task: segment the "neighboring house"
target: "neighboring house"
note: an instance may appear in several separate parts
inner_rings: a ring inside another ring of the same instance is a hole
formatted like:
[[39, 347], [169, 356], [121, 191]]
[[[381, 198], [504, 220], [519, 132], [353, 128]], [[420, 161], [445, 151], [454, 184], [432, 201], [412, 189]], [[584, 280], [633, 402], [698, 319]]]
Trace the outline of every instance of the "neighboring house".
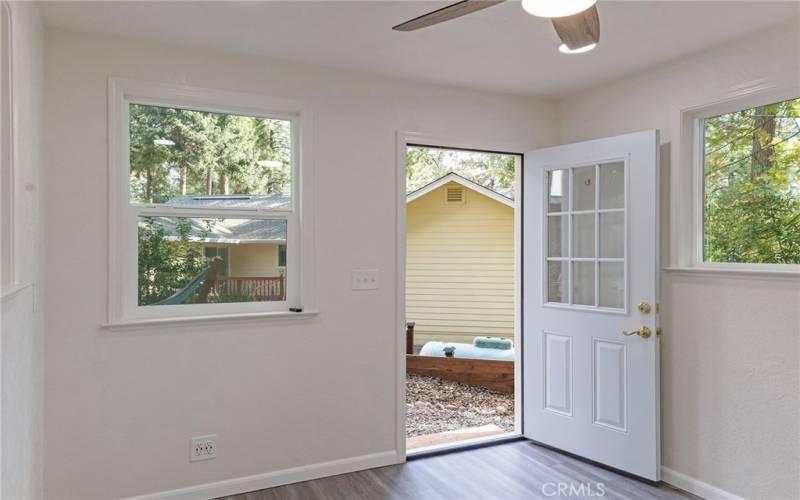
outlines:
[[478, 335], [513, 337], [514, 331], [514, 200], [455, 174], [451, 173], [407, 195], [407, 234], [406, 319], [415, 322], [415, 344], [421, 344], [432, 339], [459, 342], [470, 342]]
[[[249, 219], [238, 217], [221, 220], [217, 219], [207, 222], [202, 219], [191, 219], [191, 239], [198, 242], [207, 258], [220, 257], [222, 260], [217, 277], [218, 285], [225, 283], [227, 287], [244, 288], [251, 290], [262, 300], [266, 299], [275, 300], [283, 297], [285, 292], [286, 240], [286, 222], [282, 220]], [[287, 194], [269, 195], [219, 195], [185, 196], [170, 199], [166, 204], [177, 206], [208, 206], [244, 209], [278, 209], [287, 207], [291, 202]], [[179, 236], [175, 217], [154, 217], [155, 222], [165, 230], [167, 240], [177, 240]]]

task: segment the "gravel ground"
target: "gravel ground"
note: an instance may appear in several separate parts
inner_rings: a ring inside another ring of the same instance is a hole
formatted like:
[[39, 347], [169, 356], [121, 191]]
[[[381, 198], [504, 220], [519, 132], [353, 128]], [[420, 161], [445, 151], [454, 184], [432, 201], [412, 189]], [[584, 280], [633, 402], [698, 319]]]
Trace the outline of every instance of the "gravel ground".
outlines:
[[514, 430], [514, 396], [498, 393], [481, 388], [439, 379], [408, 374], [406, 384], [406, 408], [407, 416], [406, 423], [407, 437], [432, 434], [457, 429], [494, 424], [509, 432]]

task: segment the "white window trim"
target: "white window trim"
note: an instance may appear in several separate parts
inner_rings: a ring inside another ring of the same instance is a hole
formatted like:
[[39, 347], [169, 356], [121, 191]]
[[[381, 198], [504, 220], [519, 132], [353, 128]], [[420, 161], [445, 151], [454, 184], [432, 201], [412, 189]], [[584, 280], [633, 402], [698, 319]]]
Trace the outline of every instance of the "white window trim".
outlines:
[[2, 171], [2, 194], [0, 192], [2, 221], [0, 225], [2, 229], [0, 256], [3, 261], [3, 273], [0, 277], [0, 296], [4, 297], [13, 295], [27, 285], [19, 283], [16, 268], [15, 250], [16, 240], [16, 214], [15, 199], [16, 195], [15, 168], [14, 103], [13, 66], [13, 23], [11, 6], [4, 0], [0, 4], [0, 23], [0, 36], [3, 47], [4, 56], [0, 62], [3, 66], [1, 73], [7, 93], [0, 98], [0, 159]]
[[[305, 102], [227, 91], [111, 77], [108, 86], [109, 190], [109, 236], [108, 317], [105, 326], [109, 328], [156, 325], [213, 320], [280, 318], [295, 314], [299, 317], [308, 317], [316, 314], [313, 226], [314, 205], [313, 112], [311, 105]], [[138, 215], [152, 214], [197, 217], [219, 213], [220, 209], [177, 207], [162, 205], [139, 205], [131, 210], [129, 180], [128, 115], [130, 102], [224, 113], [284, 119], [292, 121], [292, 194], [293, 212], [244, 209], [222, 209], [232, 217], [268, 219], [275, 218], [288, 220], [287, 232], [294, 241], [287, 258], [297, 263], [287, 280], [288, 300], [279, 302], [179, 305], [174, 306], [142, 307], [137, 305], [137, 250], [135, 229]], [[291, 313], [288, 308], [301, 308], [306, 314]]]
[[727, 273], [741, 277], [800, 277], [800, 265], [789, 264], [734, 263], [705, 262], [703, 253], [704, 231], [704, 173], [702, 140], [704, 119], [761, 105], [799, 97], [797, 75], [787, 75], [779, 77], [751, 82], [677, 109], [675, 130], [679, 133], [675, 140], [676, 161], [672, 164], [676, 167], [671, 174], [671, 212], [673, 216], [671, 227], [671, 244], [672, 264], [664, 270], [675, 273], [701, 273], [719, 275]]

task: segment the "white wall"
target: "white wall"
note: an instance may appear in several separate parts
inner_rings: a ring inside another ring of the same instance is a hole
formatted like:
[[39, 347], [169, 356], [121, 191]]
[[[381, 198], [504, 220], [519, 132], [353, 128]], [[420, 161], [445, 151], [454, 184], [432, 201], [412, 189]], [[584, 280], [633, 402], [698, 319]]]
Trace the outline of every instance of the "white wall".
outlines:
[[43, 393], [43, 345], [37, 295], [40, 283], [40, 207], [39, 184], [43, 95], [44, 37], [38, 9], [34, 4], [23, 2], [10, 2], [12, 33], [11, 49], [13, 85], [14, 214], [14, 267], [16, 284], [3, 290], [0, 314], [2, 318], [0, 358], [2, 389], [0, 433], [2, 465], [0, 477], [0, 497], [8, 499], [41, 498], [43, 482], [43, 428], [42, 415]]
[[[800, 498], [800, 282], [796, 279], [715, 277], [662, 273], [662, 322], [664, 330], [662, 356], [662, 465], [695, 479], [746, 498], [779, 499]], [[669, 242], [686, 227], [668, 229], [678, 206], [668, 207], [670, 170], [684, 167], [668, 160], [680, 157], [670, 146], [679, 133], [674, 127], [679, 107], [712, 100], [738, 87], [782, 75], [797, 79], [800, 74], [800, 24], [795, 20], [789, 24], [566, 99], [560, 101], [560, 142], [571, 142], [657, 127], [662, 132], [664, 216], [662, 222], [664, 266], [669, 265]]]
[[[46, 133], [45, 202], [46, 344], [47, 374], [45, 382], [46, 467], [45, 494], [51, 497], [111, 498], [150, 492], [378, 453], [395, 454], [395, 286], [395, 131], [400, 130], [423, 132], [521, 151], [554, 143], [554, 104], [533, 99], [464, 91], [364, 77], [270, 61], [49, 30], [46, 39]], [[317, 292], [321, 314], [315, 319], [278, 323], [243, 323], [155, 329], [139, 332], [113, 332], [100, 328], [106, 317], [107, 169], [106, 86], [110, 75], [261, 93], [312, 101], [315, 111]], [[188, 463], [189, 437], [217, 433], [219, 456], [215, 461]], [[349, 283], [352, 268], [380, 268], [381, 290], [351, 293]]]

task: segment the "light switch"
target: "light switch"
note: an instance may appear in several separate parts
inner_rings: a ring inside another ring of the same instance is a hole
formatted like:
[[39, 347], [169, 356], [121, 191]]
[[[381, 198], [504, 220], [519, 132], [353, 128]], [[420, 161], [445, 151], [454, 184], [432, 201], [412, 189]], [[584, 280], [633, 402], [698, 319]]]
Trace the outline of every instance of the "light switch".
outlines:
[[378, 269], [357, 269], [351, 271], [351, 286], [352, 290], [373, 290], [378, 289]]

